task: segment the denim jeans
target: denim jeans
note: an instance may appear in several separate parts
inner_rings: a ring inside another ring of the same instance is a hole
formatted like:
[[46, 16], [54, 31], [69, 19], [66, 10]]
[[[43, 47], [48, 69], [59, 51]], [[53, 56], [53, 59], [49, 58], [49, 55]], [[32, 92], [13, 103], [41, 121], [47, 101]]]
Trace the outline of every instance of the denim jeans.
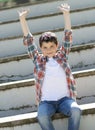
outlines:
[[42, 129], [43, 130], [55, 130], [54, 126], [53, 126], [51, 117], [57, 112], [59, 113], [63, 113], [64, 115], [68, 116], [68, 130], [79, 130], [80, 120], [81, 115], [81, 111], [77, 103], [73, 99], [68, 97], [65, 97], [57, 101], [41, 101], [38, 108], [38, 121]]

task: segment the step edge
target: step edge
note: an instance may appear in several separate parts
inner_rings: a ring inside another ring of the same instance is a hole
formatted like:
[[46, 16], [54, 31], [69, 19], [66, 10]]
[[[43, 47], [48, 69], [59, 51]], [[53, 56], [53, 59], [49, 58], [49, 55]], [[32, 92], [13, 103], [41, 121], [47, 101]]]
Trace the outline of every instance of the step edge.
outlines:
[[[13, 116], [5, 117], [0, 118], [0, 128], [7, 127], [13, 127], [17, 126], [24, 125], [32, 123], [37, 123], [38, 122], [37, 119], [37, 112], [31, 112], [33, 113], [29, 113], [17, 115]], [[90, 114], [95, 114], [95, 103], [88, 103], [90, 104], [79, 105], [79, 106], [82, 111], [82, 116]], [[68, 118], [68, 117], [61, 114], [60, 113], [56, 113], [52, 118], [52, 120], [54, 120], [64, 118]]]
[[[1, 83], [0, 86], [0, 91], [3, 91], [15, 88], [26, 87], [27, 86], [31, 87], [35, 85], [35, 78], [30, 79], [24, 80], [10, 82], [6, 83]], [[77, 78], [91, 76], [95, 75], [95, 69], [88, 69], [86, 70], [85, 70], [73, 72], [72, 73], [75, 79]]]
[[[88, 23], [90, 24], [86, 24], [76, 25], [72, 26], [72, 30], [74, 30], [84, 28], [91, 27], [95, 26], [95, 23]], [[7, 38], [3, 37], [5, 38], [0, 38], [0, 41], [9, 40], [20, 38], [23, 38], [23, 36], [21, 35], [18, 36], [8, 37]], [[63, 31], [64, 33], [64, 28], [57, 28], [59, 29], [54, 29], [48, 30], [46, 31], [51, 31], [56, 33], [57, 32]], [[35, 36], [36, 35], [40, 35], [44, 32], [42, 31], [40, 32], [31, 33]]]
[[[22, 55], [11, 56], [0, 58], [0, 64], [14, 61], [18, 61], [22, 60], [29, 59], [29, 55], [27, 54], [20, 54]], [[84, 50], [91, 49], [95, 48], [95, 44], [93, 41], [92, 43], [88, 43], [77, 45], [73, 45], [71, 48], [71, 53], [76, 52], [76, 51], [79, 52]]]
[[[62, 15], [62, 13], [58, 11], [59, 12], [46, 14], [35, 16], [25, 18], [28, 20], [31, 20], [32, 18], [32, 20], [45, 18], [50, 17], [61, 15]], [[95, 9], [94, 5], [93, 7], [84, 8], [80, 9], [75, 9], [70, 11], [71, 14], [79, 12], [89, 11], [90, 10], [94, 10]], [[0, 22], [0, 25], [9, 24], [19, 22], [19, 19], [15, 20], [12, 20], [8, 21]]]

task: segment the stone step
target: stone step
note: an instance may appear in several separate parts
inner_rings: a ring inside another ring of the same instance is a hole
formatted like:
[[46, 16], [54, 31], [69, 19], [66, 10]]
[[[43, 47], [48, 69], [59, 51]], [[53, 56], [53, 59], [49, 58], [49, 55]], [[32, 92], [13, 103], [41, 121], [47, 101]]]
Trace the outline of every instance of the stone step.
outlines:
[[[31, 18], [27, 20], [30, 30], [33, 33], [38, 33], [50, 30], [60, 29], [63, 28], [64, 24], [64, 22], [63, 18], [62, 13], [60, 14], [54, 15], [46, 17], [38, 18], [33, 19]], [[86, 9], [88, 10], [77, 11], [79, 12], [73, 12], [71, 13], [71, 17], [72, 27], [75, 26], [83, 25], [88, 24], [92, 24], [94, 23], [95, 25], [95, 21], [93, 15], [93, 14], [95, 11], [95, 9], [89, 9], [91, 10]], [[0, 39], [8, 38], [13, 37], [23, 36], [22, 35], [22, 33], [21, 26], [19, 21], [14, 21], [16, 22], [12, 22], [4, 24], [0, 24], [0, 31], [1, 29]], [[6, 29], [6, 34], [5, 32]], [[79, 17], [80, 16], [82, 17]]]
[[[34, 130], [40, 130], [36, 117], [37, 115], [37, 108], [35, 98], [35, 81], [33, 77], [33, 65], [31, 61], [26, 53], [26, 49], [23, 45], [22, 40], [22, 32], [20, 24], [18, 18], [17, 10], [18, 10], [22, 7], [18, 7], [4, 10], [0, 10], [0, 39], [0, 79], [0, 119], [0, 130], [7, 129], [5, 130], [14, 129], [21, 129], [25, 130], [26, 129], [30, 130], [31, 128]], [[80, 105], [83, 111], [82, 117], [81, 119], [80, 130], [90, 130], [88, 129], [95, 130], [95, 122], [94, 124], [95, 118], [95, 91], [94, 87], [95, 81], [95, 62], [94, 58], [95, 52], [95, 38], [94, 33], [95, 24], [93, 15], [95, 11], [95, 0], [88, 1], [84, 0], [81, 3], [80, 0], [66, 0], [71, 6], [71, 12], [72, 28], [74, 31], [73, 36], [74, 34], [73, 45], [69, 58], [69, 61], [73, 71], [73, 74], [76, 80], [77, 90], [78, 94], [77, 99], [78, 104], [86, 104], [84, 105]], [[64, 23], [62, 15], [56, 7], [65, 1], [60, 0], [60, 1], [54, 0], [46, 3], [36, 4], [35, 5], [23, 6], [26, 8], [30, 8], [30, 13], [27, 18], [28, 23], [30, 28], [37, 39], [38, 44], [38, 38], [40, 34], [44, 31], [50, 30], [56, 32], [58, 35], [59, 41], [62, 41], [63, 29]], [[67, 130], [67, 117], [60, 114], [56, 114], [53, 118], [53, 122], [56, 130], [60, 128], [60, 130]], [[46, 27], [44, 23], [48, 23]], [[72, 60], [74, 56], [75, 60]], [[9, 82], [13, 80], [15, 82]], [[40, 24], [42, 26], [37, 26]]]
[[[32, 78], [33, 76], [33, 69], [34, 65], [32, 61], [27, 54], [23, 54], [25, 55], [19, 55], [14, 57], [10, 57], [2, 58], [0, 60], [0, 80], [1, 84], [3, 82], [7, 82], [12, 81], [25, 79]], [[95, 43], [90, 43], [88, 44], [73, 46], [70, 53], [69, 58], [69, 62], [72, 70], [75, 71], [79, 70], [95, 68], [95, 57], [94, 59], [95, 51]], [[27, 66], [27, 70], [26, 68]]]
[[[29, 8], [30, 10], [30, 12], [27, 18], [34, 18], [42, 16], [50, 15], [61, 12], [56, 8], [61, 4], [65, 2], [61, 0], [57, 1], [58, 0], [53, 1], [55, 0], [51, 1], [49, 0], [45, 2], [43, 0], [43, 4], [42, 2], [38, 4], [38, 1], [37, 4], [31, 4], [27, 6], [28, 5], [22, 5], [18, 7], [8, 9], [2, 10], [0, 10], [1, 17], [0, 18], [0, 23], [11, 22], [9, 21], [14, 21], [18, 20], [18, 17], [17, 10], [21, 10], [22, 7]], [[70, 3], [71, 9], [71, 11], [77, 10], [77, 11], [86, 9], [95, 7], [95, 2], [94, 0], [88, 1], [87, 0], [83, 0], [81, 4], [80, 0], [68, 0], [66, 1], [69, 5]]]
[[28, 113], [35, 112], [37, 111], [37, 105], [34, 105], [30, 106], [25, 106], [17, 108], [13, 108], [6, 110], [0, 110], [0, 118], [3, 117], [11, 116], [16, 115]]
[[[27, 49], [23, 44], [23, 37], [19, 37], [11, 39], [6, 39], [5, 41], [5, 39], [0, 41], [0, 58], [2, 58], [6, 57], [19, 55], [27, 53]], [[94, 37], [95, 31], [95, 26], [91, 25], [93, 26], [86, 25], [88, 26], [83, 25], [85, 26], [76, 26], [75, 28], [71, 28], [73, 29], [73, 46], [75, 45], [79, 45], [88, 43], [90, 44], [94, 42], [95, 42], [95, 35]], [[62, 43], [62, 39], [64, 35], [63, 33], [63, 29], [59, 29], [57, 30], [53, 30], [51, 31], [55, 32], [58, 38], [59, 43]], [[41, 34], [34, 34], [35, 40], [36, 45], [37, 43], [37, 45], [39, 49], [38, 41]], [[83, 35], [84, 34], [86, 35]]]
[[86, 69], [90, 67], [91, 68], [95, 68], [94, 65], [95, 67], [95, 59], [94, 61], [95, 57], [94, 59], [95, 51], [95, 44], [93, 43], [94, 44], [89, 43], [88, 44], [73, 46], [72, 48], [69, 56], [69, 60], [68, 58], [71, 68], [71, 69], [75, 71], [76, 70], [82, 70], [86, 68]]
[[[0, 84], [0, 112], [1, 116], [3, 113], [4, 115], [13, 113], [14, 110], [14, 113], [26, 112], [35, 111], [36, 109], [35, 92], [35, 81], [32, 77], [32, 79], [23, 80]], [[88, 69], [90, 70], [85, 70], [81, 71], [73, 72], [74, 78], [75, 76], [77, 90], [78, 96], [77, 95], [77, 100], [79, 104], [90, 103], [95, 101], [95, 91], [94, 87], [95, 83], [95, 69]], [[2, 101], [3, 98], [3, 103]]]
[[[36, 130], [41, 130], [41, 129], [38, 123], [37, 118], [37, 112], [31, 112], [33, 113], [28, 113], [17, 115], [6, 117], [4, 117], [0, 118], [0, 130], [4, 129], [8, 130], [11, 129], [15, 129], [13, 130], [17, 129], [24, 130], [26, 129], [31, 130], [31, 129]], [[89, 103], [91, 104], [80, 105], [81, 110], [82, 108], [82, 113], [81, 117], [80, 126], [79, 130], [87, 130], [92, 129], [90, 130], [95, 130], [95, 122], [94, 124], [95, 118], [95, 103]], [[60, 128], [60, 130], [67, 130], [68, 122], [68, 117], [65, 116], [61, 114], [57, 113], [58, 114], [55, 114], [52, 118], [55, 129], [56, 130]]]
[[78, 104], [92, 103], [93, 102], [94, 104], [95, 100], [95, 91], [94, 86], [95, 88], [95, 66], [94, 69], [91, 69], [79, 71], [73, 72], [73, 74], [75, 78], [76, 82], [77, 94], [77, 100]]
[[[27, 79], [29, 80], [24, 80], [13, 82], [6, 83], [2, 84], [0, 84], [0, 92], [1, 96], [0, 97], [0, 101], [2, 102], [0, 106], [0, 117], [8, 116], [12, 115], [16, 115], [26, 113], [33, 112], [37, 110], [36, 102], [35, 97], [35, 80], [33, 79]], [[3, 102], [1, 101], [3, 98]]]

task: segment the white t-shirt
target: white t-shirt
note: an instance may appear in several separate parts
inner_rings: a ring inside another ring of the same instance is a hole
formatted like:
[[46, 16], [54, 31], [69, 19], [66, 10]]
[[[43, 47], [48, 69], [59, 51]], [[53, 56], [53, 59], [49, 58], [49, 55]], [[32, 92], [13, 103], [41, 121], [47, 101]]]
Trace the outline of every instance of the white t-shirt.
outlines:
[[69, 92], [67, 84], [66, 76], [65, 72], [61, 66], [59, 66], [61, 65], [57, 63], [57, 61], [52, 58], [49, 58], [49, 60], [46, 64], [46, 71], [43, 83], [42, 90], [42, 95], [41, 100], [44, 101], [44, 100], [51, 101], [56, 101], [66, 96], [69, 96]]

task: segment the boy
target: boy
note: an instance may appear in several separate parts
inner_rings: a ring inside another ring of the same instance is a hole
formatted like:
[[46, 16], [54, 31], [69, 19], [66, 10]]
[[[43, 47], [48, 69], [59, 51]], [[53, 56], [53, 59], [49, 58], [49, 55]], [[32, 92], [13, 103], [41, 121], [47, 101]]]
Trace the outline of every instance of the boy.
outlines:
[[36, 82], [36, 97], [38, 104], [38, 120], [42, 130], [55, 130], [53, 125], [52, 122], [51, 117], [57, 112], [63, 113], [65, 115], [69, 117], [68, 120], [68, 130], [79, 130], [80, 119], [81, 115], [81, 111], [77, 103], [76, 102], [76, 94], [75, 81], [71, 72], [68, 62], [68, 56], [70, 49], [72, 41], [72, 35], [70, 17], [69, 10], [70, 12], [70, 6], [67, 4], [63, 4], [59, 7], [62, 12], [63, 12], [64, 16], [65, 24], [65, 31], [64, 42], [59, 50], [58, 51], [58, 46], [59, 46], [57, 38], [55, 34], [51, 32], [46, 32], [41, 35], [39, 39], [39, 45], [42, 52], [42, 54], [39, 54], [32, 35], [30, 32], [25, 19], [28, 12], [28, 10], [25, 10], [21, 12], [19, 12], [20, 21], [24, 35], [24, 41], [23, 39], [24, 45], [28, 46], [28, 52], [31, 59], [32, 57], [35, 68], [34, 66], [34, 71]]

